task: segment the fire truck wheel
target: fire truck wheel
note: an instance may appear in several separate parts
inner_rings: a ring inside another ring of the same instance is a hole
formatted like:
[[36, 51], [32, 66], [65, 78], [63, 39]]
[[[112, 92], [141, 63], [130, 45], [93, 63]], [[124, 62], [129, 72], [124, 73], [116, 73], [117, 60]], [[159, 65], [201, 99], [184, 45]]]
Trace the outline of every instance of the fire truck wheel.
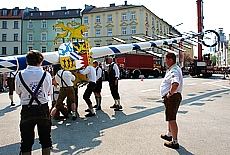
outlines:
[[153, 74], [154, 78], [158, 78], [160, 74], [158, 70], [154, 70], [154, 76]]
[[144, 74], [144, 77], [147, 78], [149, 77], [149, 74], [145, 73], [147, 74]]

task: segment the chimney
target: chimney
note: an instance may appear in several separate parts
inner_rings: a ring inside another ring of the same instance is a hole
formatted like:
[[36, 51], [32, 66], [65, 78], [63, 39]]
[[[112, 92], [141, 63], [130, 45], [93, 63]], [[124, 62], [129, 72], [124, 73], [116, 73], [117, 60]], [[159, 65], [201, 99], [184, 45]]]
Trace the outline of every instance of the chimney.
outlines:
[[124, 1], [126, 7], [127, 4], [127, 1]]
[[66, 7], [64, 6], [60, 8], [62, 9], [60, 10], [66, 10]]
[[115, 3], [111, 3], [110, 6], [111, 7], [115, 6]]

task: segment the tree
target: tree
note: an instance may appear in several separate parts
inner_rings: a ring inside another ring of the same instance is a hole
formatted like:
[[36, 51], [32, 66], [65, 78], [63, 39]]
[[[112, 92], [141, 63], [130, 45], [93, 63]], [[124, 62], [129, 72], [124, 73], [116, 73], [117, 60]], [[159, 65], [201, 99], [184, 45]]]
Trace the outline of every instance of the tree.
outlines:
[[216, 64], [216, 56], [215, 55], [211, 57], [211, 60], [214, 67]]
[[190, 55], [190, 54], [184, 52], [184, 65], [185, 67], [188, 66], [192, 61], [193, 63], [193, 59]]

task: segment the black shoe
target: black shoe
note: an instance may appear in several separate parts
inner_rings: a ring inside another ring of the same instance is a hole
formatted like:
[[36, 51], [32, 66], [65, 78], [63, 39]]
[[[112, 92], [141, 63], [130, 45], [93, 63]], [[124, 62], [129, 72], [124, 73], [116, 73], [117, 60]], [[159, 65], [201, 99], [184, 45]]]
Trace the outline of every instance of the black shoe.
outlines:
[[97, 108], [99, 106], [96, 105], [94, 106], [93, 107], [93, 108]]
[[115, 104], [111, 106], [109, 107], [111, 108], [116, 108], [118, 106]]
[[101, 110], [101, 106], [99, 106], [95, 109], [97, 110]]
[[72, 120], [76, 120], [77, 118], [76, 114], [74, 115], [72, 115]]
[[172, 141], [172, 136], [168, 136], [165, 134], [161, 134], [161, 138], [168, 141]]
[[76, 116], [72, 116], [72, 120], [76, 120], [78, 118]]
[[15, 106], [14, 102], [12, 100], [11, 105], [11, 106]]
[[95, 116], [95, 113], [89, 112], [89, 113], [84, 116], [86, 117], [90, 117]]
[[91, 112], [91, 110], [90, 109], [86, 109], [85, 112]]
[[119, 111], [123, 108], [122, 107], [121, 105], [116, 105], [116, 109], [115, 107], [114, 111]]
[[172, 141], [170, 142], [166, 142], [165, 141], [164, 146], [174, 149], [179, 149], [179, 143], [174, 144]]

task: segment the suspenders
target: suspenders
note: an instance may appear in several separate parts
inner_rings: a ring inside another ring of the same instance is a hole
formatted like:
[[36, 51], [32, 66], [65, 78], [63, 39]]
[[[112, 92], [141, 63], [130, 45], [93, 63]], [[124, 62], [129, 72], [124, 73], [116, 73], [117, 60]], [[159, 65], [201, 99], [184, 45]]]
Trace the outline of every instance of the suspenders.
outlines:
[[41, 103], [38, 99], [36, 95], [38, 92], [45, 78], [46, 74], [46, 73], [45, 71], [41, 79], [34, 92], [31, 91], [31, 90], [26, 84], [22, 77], [21, 72], [19, 72], [19, 77], [21, 81], [22, 84], [25, 88], [30, 94], [32, 97], [30, 101], [29, 102], [28, 106], [29, 108], [32, 104], [34, 100], [39, 104], [37, 105], [41, 105]]
[[57, 74], [61, 80], [62, 86], [63, 87], [64, 86], [63, 83], [66, 85], [67, 88], [68, 86], [62, 77], [64, 72], [64, 69], [61, 74], [61, 77], [57, 72]]

